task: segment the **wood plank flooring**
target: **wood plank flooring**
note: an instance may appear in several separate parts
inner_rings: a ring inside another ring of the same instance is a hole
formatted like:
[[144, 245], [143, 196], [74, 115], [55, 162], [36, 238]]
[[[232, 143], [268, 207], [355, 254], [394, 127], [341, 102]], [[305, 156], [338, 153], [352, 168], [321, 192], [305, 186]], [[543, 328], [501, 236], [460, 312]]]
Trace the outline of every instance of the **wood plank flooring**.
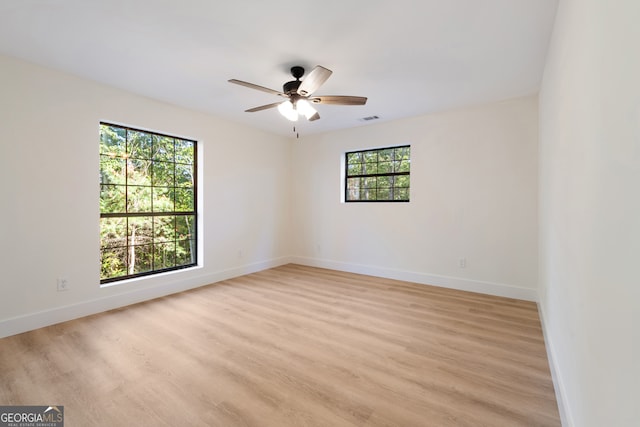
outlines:
[[30, 332], [0, 340], [0, 404], [64, 405], [66, 426], [262, 426], [560, 426], [560, 422], [537, 310], [534, 303], [295, 265], [287, 265], [174, 295]]

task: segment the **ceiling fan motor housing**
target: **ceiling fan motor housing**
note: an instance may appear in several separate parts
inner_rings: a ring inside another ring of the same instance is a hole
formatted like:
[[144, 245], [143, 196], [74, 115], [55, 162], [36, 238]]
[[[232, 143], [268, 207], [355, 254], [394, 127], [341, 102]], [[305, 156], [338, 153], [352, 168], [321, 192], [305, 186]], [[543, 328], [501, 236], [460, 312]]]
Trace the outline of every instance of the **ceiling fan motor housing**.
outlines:
[[299, 87], [302, 82], [299, 80], [295, 80], [297, 81], [290, 81], [284, 84], [283, 87], [283, 92], [287, 95], [289, 95], [296, 94]]

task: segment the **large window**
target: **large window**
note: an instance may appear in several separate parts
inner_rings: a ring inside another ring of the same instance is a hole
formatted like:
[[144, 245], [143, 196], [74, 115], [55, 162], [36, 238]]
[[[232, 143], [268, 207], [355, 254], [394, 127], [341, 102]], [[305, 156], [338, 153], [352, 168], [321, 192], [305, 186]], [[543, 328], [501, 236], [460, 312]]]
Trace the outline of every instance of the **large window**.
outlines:
[[101, 284], [114, 281], [194, 266], [197, 262], [196, 219], [197, 206], [196, 155], [196, 141], [105, 123], [100, 123], [100, 204]]
[[345, 202], [408, 202], [410, 194], [410, 145], [351, 152], [345, 154], [346, 163], [345, 184]]

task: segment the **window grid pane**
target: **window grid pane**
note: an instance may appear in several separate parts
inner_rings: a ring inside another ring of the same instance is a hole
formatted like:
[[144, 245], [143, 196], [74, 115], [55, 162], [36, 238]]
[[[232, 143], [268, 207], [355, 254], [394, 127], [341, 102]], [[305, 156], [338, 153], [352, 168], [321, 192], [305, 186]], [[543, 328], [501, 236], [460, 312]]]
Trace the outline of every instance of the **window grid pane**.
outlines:
[[101, 283], [105, 283], [193, 266], [197, 263], [196, 218], [197, 207], [196, 156], [196, 142], [165, 135], [110, 124], [100, 123], [100, 183]]
[[345, 195], [345, 202], [408, 202], [410, 193], [410, 145], [352, 152], [345, 153], [346, 164]]

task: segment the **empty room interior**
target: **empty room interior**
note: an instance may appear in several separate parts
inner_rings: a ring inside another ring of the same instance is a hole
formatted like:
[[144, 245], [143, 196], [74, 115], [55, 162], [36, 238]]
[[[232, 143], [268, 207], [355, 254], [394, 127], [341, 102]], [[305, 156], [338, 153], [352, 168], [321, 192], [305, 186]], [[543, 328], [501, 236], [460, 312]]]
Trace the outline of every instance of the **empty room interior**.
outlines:
[[637, 0], [337, 1], [154, 1], [0, 0], [0, 185], [2, 197], [0, 233], [0, 408], [42, 406], [63, 413], [67, 426], [529, 426], [612, 427], [639, 425], [640, 225], [640, 4]]

